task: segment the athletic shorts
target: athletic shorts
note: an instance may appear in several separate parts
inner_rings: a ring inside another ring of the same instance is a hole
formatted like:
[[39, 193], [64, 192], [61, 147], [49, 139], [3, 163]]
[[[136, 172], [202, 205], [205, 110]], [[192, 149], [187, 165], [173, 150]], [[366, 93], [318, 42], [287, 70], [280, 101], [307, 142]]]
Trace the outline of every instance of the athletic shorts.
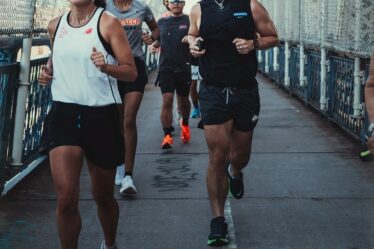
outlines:
[[167, 93], [173, 93], [176, 91], [177, 94], [182, 97], [188, 97], [189, 95], [190, 88], [191, 82], [191, 73], [189, 72], [159, 72], [159, 85], [161, 89], [162, 94]]
[[204, 125], [217, 125], [222, 124], [232, 119], [234, 123], [234, 129], [245, 132], [248, 132], [253, 130], [257, 124], [259, 118], [260, 106], [260, 99], [257, 81], [251, 84], [251, 88], [218, 87], [207, 85], [203, 81], [200, 86], [199, 94], [200, 112], [201, 110], [202, 121]]
[[86, 158], [91, 162], [103, 169], [114, 169], [124, 162], [124, 139], [120, 129], [119, 114], [116, 104], [100, 107], [92, 107], [59, 102], [53, 102], [47, 125], [49, 144], [48, 151], [60, 146], [76, 146], [81, 147], [84, 151]]
[[191, 76], [192, 80], [201, 80], [202, 78], [199, 72], [199, 66], [197, 66], [191, 65]]
[[142, 59], [138, 57], [134, 57], [135, 62], [137, 70], [137, 77], [135, 81], [133, 82], [122, 81], [118, 80], [117, 82], [120, 95], [123, 98], [127, 93], [132, 92], [139, 92], [144, 93], [145, 85], [147, 84], [148, 80], [147, 71], [145, 63]]

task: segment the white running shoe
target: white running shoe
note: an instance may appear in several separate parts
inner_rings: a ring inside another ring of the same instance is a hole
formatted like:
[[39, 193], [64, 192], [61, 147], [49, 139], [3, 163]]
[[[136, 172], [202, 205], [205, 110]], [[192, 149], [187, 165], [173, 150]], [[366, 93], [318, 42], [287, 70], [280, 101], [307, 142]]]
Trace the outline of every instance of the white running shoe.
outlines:
[[[105, 245], [105, 240], [103, 240], [101, 244], [100, 249], [107, 249], [107, 247]], [[117, 248], [116, 244], [113, 248], [112, 246], [113, 249], [117, 249]]]
[[115, 184], [119, 186], [121, 186], [121, 184], [124, 178], [124, 164], [120, 164], [122, 165], [117, 166], [115, 180]]
[[137, 193], [136, 187], [134, 186], [133, 181], [131, 176], [128, 175], [123, 179], [122, 184], [120, 191], [121, 194], [124, 195], [133, 195]]

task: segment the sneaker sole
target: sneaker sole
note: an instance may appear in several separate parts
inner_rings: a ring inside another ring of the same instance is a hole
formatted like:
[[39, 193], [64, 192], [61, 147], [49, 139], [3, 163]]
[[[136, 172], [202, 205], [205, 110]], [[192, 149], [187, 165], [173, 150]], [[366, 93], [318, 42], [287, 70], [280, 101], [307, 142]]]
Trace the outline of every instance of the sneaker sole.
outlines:
[[229, 244], [229, 240], [226, 238], [219, 238], [221, 239], [217, 239], [209, 240], [209, 238], [207, 244], [210, 246], [218, 247], [220, 246], [224, 246]]
[[161, 148], [164, 149], [171, 149], [172, 147], [172, 145], [168, 144], [163, 145]]
[[130, 196], [136, 195], [137, 192], [132, 188], [128, 188], [122, 191], [120, 191], [121, 195]]

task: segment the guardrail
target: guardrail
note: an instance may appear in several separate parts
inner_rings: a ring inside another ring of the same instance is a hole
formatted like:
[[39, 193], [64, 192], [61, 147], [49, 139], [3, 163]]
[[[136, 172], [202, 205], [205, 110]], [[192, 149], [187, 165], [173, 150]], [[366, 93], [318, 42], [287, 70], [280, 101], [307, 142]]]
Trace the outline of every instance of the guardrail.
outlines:
[[10, 153], [12, 138], [12, 132], [14, 121], [14, 115], [13, 111], [15, 106], [16, 100], [15, 102], [16, 94], [17, 82], [19, 70], [19, 67], [17, 63], [1, 66], [0, 67], [0, 191], [4, 183], [7, 179], [7, 170]]
[[[357, 79], [362, 72], [365, 77], [359, 78], [360, 82], [365, 82], [369, 72], [369, 65], [364, 63], [358, 64], [360, 72], [357, 72], [357, 60], [340, 56], [328, 51], [326, 60], [327, 68], [326, 89], [323, 90], [326, 93], [327, 109], [321, 109], [321, 53], [311, 49], [305, 50], [305, 69], [304, 75], [306, 79], [306, 84], [300, 84], [300, 47], [295, 45], [290, 48], [289, 65], [289, 72], [290, 86], [285, 86], [285, 74], [286, 54], [285, 47], [283, 44], [278, 47], [279, 55], [276, 55], [273, 49], [258, 52], [259, 62], [259, 71], [267, 76], [287, 91], [295, 95], [303, 101], [336, 123], [342, 128], [355, 137], [364, 141], [364, 137], [363, 132], [367, 123], [367, 119], [364, 110], [358, 110], [357, 101], [361, 101], [358, 105], [364, 107], [364, 87], [357, 84]], [[274, 70], [273, 62], [278, 60], [279, 64], [279, 71]], [[266, 52], [269, 59], [269, 61], [264, 60]], [[259, 57], [263, 57], [261, 61]], [[356, 91], [360, 91], [358, 95]], [[270, 70], [266, 71], [267, 67]]]

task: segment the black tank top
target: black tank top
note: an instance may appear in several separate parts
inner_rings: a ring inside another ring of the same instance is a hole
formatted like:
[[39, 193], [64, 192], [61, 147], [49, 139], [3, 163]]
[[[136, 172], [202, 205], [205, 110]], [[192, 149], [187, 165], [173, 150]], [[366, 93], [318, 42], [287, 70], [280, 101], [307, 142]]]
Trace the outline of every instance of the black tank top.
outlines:
[[255, 78], [257, 71], [258, 63], [255, 49], [248, 54], [244, 55], [239, 54], [235, 45], [231, 42], [236, 38], [241, 38], [251, 40], [255, 39], [255, 27], [250, 5], [250, 0], [225, 0], [223, 10], [216, 4], [214, 0], [202, 0], [200, 4], [201, 8], [201, 16], [200, 35], [204, 40], [204, 46], [206, 53], [201, 57], [200, 66], [200, 71], [204, 81], [207, 84], [222, 87], [242, 87], [249, 88], [256, 83]]

